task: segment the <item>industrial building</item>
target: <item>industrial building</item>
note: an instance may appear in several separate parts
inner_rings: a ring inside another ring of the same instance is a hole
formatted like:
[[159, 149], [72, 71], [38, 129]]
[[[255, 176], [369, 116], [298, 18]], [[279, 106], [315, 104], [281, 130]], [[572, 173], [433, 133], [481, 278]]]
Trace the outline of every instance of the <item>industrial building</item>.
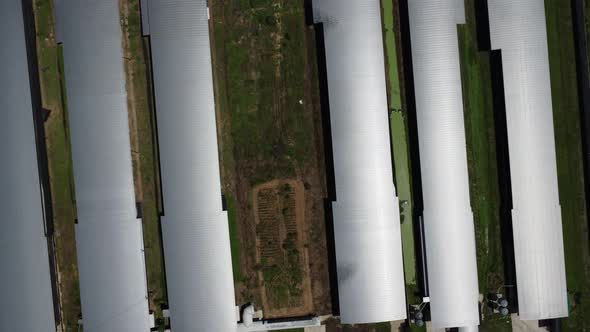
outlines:
[[27, 53], [35, 52], [34, 47], [28, 49], [25, 37], [28, 22], [25, 17], [22, 0], [6, 0], [0, 2], [0, 39], [3, 43], [0, 58], [2, 75], [0, 79], [0, 154], [2, 158], [0, 165], [0, 210], [3, 214], [0, 218], [0, 264], [3, 268], [0, 274], [0, 291], [4, 299], [0, 307], [0, 321], [4, 331], [20, 331], [43, 332], [56, 330], [48, 248], [48, 240], [45, 225], [45, 205], [41, 183], [36, 141], [35, 118], [41, 115], [34, 112], [41, 112], [39, 99], [32, 96], [34, 83], [29, 76], [36, 77], [37, 72], [32, 72], [28, 61], [36, 62], [36, 57]]
[[493, 50], [500, 50], [503, 79], [513, 209], [512, 214], [519, 315], [522, 320], [539, 320], [568, 316], [568, 311], [562, 228], [558, 188], [552, 106], [545, 10], [543, 1], [531, 0], [512, 1], [508, 0], [488, 0], [491, 46]]
[[159, 146], [160, 166], [164, 213], [161, 219], [168, 292], [172, 330], [176, 332], [194, 331], [197, 327], [201, 331], [236, 331], [238, 318], [235, 309], [234, 287], [227, 212], [223, 210], [222, 204], [210, 45], [207, 0], [148, 0], [142, 2], [143, 22], [143, 31], [150, 36], [151, 54]]
[[457, 24], [465, 23], [463, 0], [409, 0], [408, 4], [414, 84], [424, 211], [422, 216], [424, 223], [431, 319], [435, 328], [460, 328], [467, 330], [477, 329], [479, 322], [478, 301], [479, 297], [473, 215], [471, 211], [467, 162]]
[[75, 226], [83, 329], [87, 332], [106, 331], [144, 332], [149, 330], [149, 315], [141, 218], [137, 218], [128, 123], [127, 99], [122, 47], [122, 36], [118, 0], [56, 0], [57, 39], [63, 44], [66, 90], [75, 184], [77, 218]]
[[390, 143], [380, 2], [376, 1], [340, 0], [314, 0], [312, 4], [314, 22], [324, 40], [329, 106], [330, 125], [333, 153], [335, 192], [332, 202], [340, 315], [342, 323], [368, 323], [406, 319], [406, 307], [400, 227], [399, 204], [394, 185]]

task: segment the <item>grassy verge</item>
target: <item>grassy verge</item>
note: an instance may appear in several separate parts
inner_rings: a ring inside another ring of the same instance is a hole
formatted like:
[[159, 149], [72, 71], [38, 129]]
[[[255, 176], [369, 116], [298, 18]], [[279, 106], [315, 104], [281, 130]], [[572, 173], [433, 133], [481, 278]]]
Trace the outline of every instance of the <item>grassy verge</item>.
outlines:
[[72, 161], [68, 132], [68, 118], [65, 106], [65, 95], [63, 77], [63, 59], [59, 48], [56, 44], [54, 28], [53, 5], [51, 0], [35, 1], [34, 6], [37, 35], [37, 48], [43, 108], [50, 110], [50, 115], [45, 125], [47, 153], [54, 212], [55, 238], [55, 254], [57, 266], [62, 320], [62, 330], [67, 331], [76, 331], [78, 327], [77, 321], [80, 315], [80, 300], [77, 265], [74, 223], [76, 219]]
[[[480, 293], [486, 294], [497, 290], [504, 282], [504, 278], [500, 226], [500, 199], [497, 164], [493, 101], [489, 52], [478, 52], [474, 0], [466, 0], [466, 24], [458, 26], [458, 30], [464, 105], [464, 113], [471, 203], [474, 219], [476, 242], [479, 289]], [[484, 311], [484, 319], [481, 323], [481, 331], [512, 331], [510, 317], [498, 317]]]
[[[157, 185], [157, 160], [154, 135], [154, 117], [151, 99], [150, 79], [147, 54], [147, 40], [142, 39], [140, 4], [140, 0], [123, 0], [121, 4], [122, 12], [122, 27], [125, 38], [125, 66], [127, 77], [128, 100], [129, 108], [133, 115], [134, 126], [130, 127], [137, 132], [132, 133], [132, 150], [135, 172], [136, 191], [137, 199], [142, 202], [144, 243], [149, 297], [151, 310], [155, 311], [156, 318], [161, 318], [161, 305], [167, 303], [167, 298], [159, 216], [159, 189]], [[137, 139], [133, 139], [134, 134]]]
[[554, 118], [559, 189], [563, 228], [567, 284], [570, 295], [571, 312], [569, 318], [565, 320], [563, 325], [565, 331], [580, 331], [590, 328], [590, 272], [590, 261], [584, 186], [580, 123], [580, 117], [577, 90], [577, 82], [570, 1], [545, 0], [546, 11]]
[[233, 160], [242, 164], [247, 164], [249, 183], [254, 184], [295, 175], [295, 168], [306, 162], [307, 152], [311, 150], [312, 136], [307, 125], [311, 123], [310, 114], [301, 110], [300, 100], [304, 98], [303, 84], [304, 76], [302, 70], [305, 66], [305, 55], [300, 47], [304, 42], [304, 31], [299, 20], [303, 20], [303, 7], [298, 1], [290, 2], [282, 2], [281, 6], [274, 5], [269, 1], [241, 2], [220, 4], [213, 10], [225, 16], [225, 22], [216, 22], [214, 26], [215, 32], [215, 47], [224, 49], [224, 62], [216, 65], [224, 67], [225, 79], [226, 108], [221, 109], [223, 122], [227, 121], [231, 135]]
[[394, 5], [392, 0], [381, 0], [382, 5], [386, 61], [387, 82], [389, 89], [388, 96], [389, 108], [394, 111], [390, 114], [390, 123], [396, 183], [396, 189], [400, 204], [402, 241], [405, 279], [408, 289], [408, 300], [412, 303], [420, 303], [420, 298], [415, 296], [416, 280], [416, 264], [414, 244], [412, 196], [411, 187], [411, 173], [409, 161], [409, 152], [408, 139], [405, 116], [401, 110], [402, 106], [402, 98], [400, 88], [399, 66], [397, 57], [396, 28], [394, 13]]
[[240, 257], [240, 242], [238, 226], [238, 222], [236, 212], [236, 207], [234, 199], [230, 197], [226, 197], [228, 218], [229, 226], [232, 263], [234, 281], [238, 282], [242, 280], [241, 268]]
[[502, 251], [500, 237], [499, 196], [494, 119], [489, 56], [489, 52], [478, 52], [476, 35], [474, 1], [468, 0], [466, 4], [467, 24], [459, 26], [459, 42], [463, 91], [465, 124], [468, 163], [470, 182], [470, 193], [475, 225], [478, 266], [478, 275], [480, 292], [486, 293], [490, 291], [494, 291], [503, 284], [503, 274]]
[[391, 323], [387, 322], [383, 322], [381, 323], [369, 324], [347, 325], [343, 325], [337, 326], [332, 329], [328, 328], [326, 332], [337, 332], [335, 331], [342, 332], [388, 332], [392, 331]]
[[402, 105], [398, 65], [396, 41], [395, 31], [394, 10], [394, 5], [392, 0], [382, 0], [381, 2], [382, 8], [386, 54], [389, 89], [389, 106], [393, 109], [401, 109]]
[[416, 284], [416, 268], [412, 222], [413, 218], [412, 209], [412, 196], [410, 182], [411, 171], [409, 165], [409, 152], [407, 130], [404, 114], [400, 111], [401, 107], [401, 100], [400, 83], [396, 45], [393, 6], [392, 0], [382, 0], [384, 32], [386, 57], [387, 82], [389, 87], [389, 108], [393, 110], [390, 116], [391, 139], [392, 141], [397, 193], [399, 198], [401, 215], [402, 229], [402, 238], [404, 257], [406, 282], [412, 284]]
[[412, 223], [413, 219], [412, 195], [410, 184], [410, 175], [407, 131], [405, 118], [402, 112], [396, 111], [390, 115], [391, 136], [393, 147], [394, 160], [396, 183], [396, 188], [400, 204], [400, 211], [403, 252], [406, 283], [416, 285], [416, 263], [414, 245], [414, 236]]

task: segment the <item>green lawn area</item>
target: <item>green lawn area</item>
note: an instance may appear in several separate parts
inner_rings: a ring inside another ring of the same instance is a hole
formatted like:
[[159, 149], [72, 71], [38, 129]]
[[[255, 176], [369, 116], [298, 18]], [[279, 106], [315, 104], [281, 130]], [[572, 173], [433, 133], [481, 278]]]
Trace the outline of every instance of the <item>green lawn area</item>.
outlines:
[[489, 52], [479, 52], [476, 37], [474, 1], [468, 0], [466, 4], [467, 24], [459, 26], [459, 46], [460, 50], [467, 152], [470, 183], [470, 193], [475, 225], [478, 266], [478, 275], [480, 292], [495, 290], [503, 284], [503, 266], [500, 239], [499, 196], [494, 117], [489, 56]]
[[396, 43], [395, 28], [394, 13], [393, 11], [394, 7], [393, 0], [382, 0], [381, 3], [383, 16], [384, 36], [386, 52], [386, 60], [388, 69], [389, 97], [389, 107], [393, 109], [401, 109], [402, 106], [397, 54]]
[[217, 90], [220, 102], [221, 120], [224, 125], [222, 159], [224, 168], [235, 166], [248, 168], [248, 181], [253, 185], [273, 179], [294, 176], [297, 168], [307, 162], [313, 143], [313, 125], [311, 112], [306, 112], [300, 102], [305, 100], [308, 93], [304, 90], [306, 50], [301, 46], [305, 44], [305, 30], [303, 26], [303, 6], [301, 1], [282, 1], [279, 6], [268, 0], [258, 1], [215, 2], [213, 6], [214, 20], [214, 47], [222, 51], [223, 57], [216, 60], [216, 68], [220, 73], [217, 84], [221, 88]]
[[413, 220], [412, 194], [410, 184], [410, 175], [408, 145], [408, 138], [406, 128], [406, 122], [403, 113], [399, 111], [395, 111], [390, 114], [391, 138], [393, 146], [395, 174], [396, 180], [396, 188], [400, 204], [400, 211], [403, 252], [405, 275], [406, 283], [416, 285], [416, 262], [414, 245]]
[[502, 316], [498, 314], [494, 314], [486, 317], [485, 320], [481, 322], [479, 329], [480, 332], [512, 332], [511, 316]]
[[400, 204], [402, 240], [406, 283], [411, 284], [416, 284], [416, 266], [414, 246], [414, 240], [412, 222], [413, 218], [412, 197], [410, 181], [410, 174], [408, 138], [404, 114], [400, 111], [402, 107], [401, 100], [400, 84], [396, 44], [393, 8], [393, 4], [392, 0], [382, 0], [384, 32], [386, 57], [387, 82], [389, 89], [389, 105], [390, 110], [394, 110], [390, 115], [391, 138], [393, 149], [393, 154], [396, 182], [396, 189]]
[[390, 116], [391, 139], [393, 150], [393, 154], [396, 182], [396, 191], [399, 198], [403, 253], [405, 280], [408, 287], [408, 301], [413, 303], [421, 301], [419, 297], [415, 297], [416, 279], [416, 265], [413, 228], [413, 214], [411, 184], [411, 173], [409, 161], [409, 154], [408, 139], [405, 116], [401, 110], [402, 104], [398, 63], [396, 47], [395, 24], [392, 0], [382, 0], [383, 19], [386, 59], [386, 74], [389, 91], [388, 96], [389, 107], [392, 111]]
[[63, 77], [63, 59], [61, 55], [61, 48], [57, 46], [54, 37], [54, 23], [52, 2], [48, 0], [39, 0], [34, 2], [34, 6], [37, 36], [37, 49], [43, 108], [50, 110], [50, 116], [45, 124], [46, 142], [54, 218], [55, 231], [54, 236], [56, 261], [59, 272], [59, 281], [61, 298], [60, 305], [62, 320], [61, 324], [64, 331], [76, 331], [78, 327], [77, 321], [80, 315], [80, 296], [75, 241], [74, 222], [76, 218], [73, 173], [68, 127], [68, 117], [65, 105], [65, 95]]
[[[458, 25], [459, 46], [461, 62], [461, 70], [468, 166], [470, 183], [470, 195], [475, 227], [479, 287], [480, 293], [487, 294], [498, 289], [504, 282], [500, 226], [500, 198], [499, 194], [494, 115], [489, 52], [478, 52], [474, 4], [476, 0], [466, 0], [466, 25]], [[509, 319], [490, 316], [486, 316], [481, 323], [481, 331], [511, 331], [511, 323]]]
[[359, 332], [363, 331], [372, 332], [391, 332], [391, 322], [383, 322], [381, 323], [369, 324], [347, 325], [341, 325], [338, 331], [347, 332]]
[[226, 197], [227, 211], [228, 217], [230, 238], [231, 252], [232, 259], [233, 277], [235, 282], [238, 282], [242, 280], [241, 270], [240, 255], [240, 242], [236, 209], [235, 201], [233, 197]]
[[[570, 2], [558, 0], [545, 0], [547, 24], [555, 132], [559, 189], [563, 228], [567, 284], [570, 295], [570, 317], [564, 320], [563, 326], [565, 331], [580, 331], [590, 328], [590, 275], [590, 261], [584, 186], [579, 105], [578, 101], [576, 67]], [[572, 301], [575, 293], [578, 301]]]
[[373, 324], [372, 329], [373, 327], [373, 332], [390, 332], [391, 330], [391, 324], [389, 323], [375, 323], [377, 324]]

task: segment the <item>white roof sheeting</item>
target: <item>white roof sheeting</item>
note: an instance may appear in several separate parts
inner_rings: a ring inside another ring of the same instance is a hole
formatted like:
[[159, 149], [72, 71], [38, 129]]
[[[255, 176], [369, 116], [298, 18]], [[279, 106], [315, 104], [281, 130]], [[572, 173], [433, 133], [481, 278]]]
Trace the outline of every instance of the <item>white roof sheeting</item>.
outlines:
[[76, 236], [84, 331], [131, 331], [144, 332], [149, 330], [149, 315], [141, 220], [136, 218], [136, 211], [129, 135], [127, 105], [118, 0], [57, 0], [56, 8], [63, 46], [75, 183], [78, 223], [76, 227]]
[[0, 154], [2, 158], [0, 165], [0, 210], [3, 214], [0, 218], [0, 264], [3, 268], [0, 274], [0, 292], [5, 300], [0, 305], [0, 320], [3, 330], [40, 332], [55, 331], [55, 325], [49, 265], [48, 244], [44, 232], [44, 217], [37, 159], [29, 74], [21, 0], [6, 0], [0, 2], [0, 39], [2, 43], [0, 54], [1, 71], [0, 82]]
[[479, 295], [478, 286], [473, 217], [470, 202], [460, 67], [457, 25], [463, 19], [457, 13], [456, 0], [433, 1], [429, 0], [413, 0], [409, 2], [410, 29], [421, 168], [423, 192], [425, 234], [432, 323], [436, 328], [451, 327], [471, 327], [479, 325], [478, 299]]
[[344, 323], [366, 323], [406, 319], [406, 309], [400, 227], [399, 206], [393, 180], [385, 80], [380, 4], [378, 0], [365, 1], [351, 0], [315, 0], [313, 4], [314, 20], [323, 23], [326, 55], [336, 192], [337, 200], [332, 204], [334, 221], [338, 284], [341, 319]]
[[564, 317], [568, 315], [561, 213], [559, 202], [553, 120], [548, 51], [544, 2], [536, 0], [488, 0], [492, 49], [501, 49], [502, 57], [513, 203], [512, 211], [519, 313], [522, 320], [534, 320]]
[[227, 213], [222, 208], [217, 136], [214, 102], [212, 70], [206, 0], [151, 0], [147, 3], [150, 27], [152, 59], [158, 130], [164, 210], [162, 221], [163, 240], [172, 328], [175, 332], [193, 331], [197, 327], [203, 331], [235, 331], [237, 327]]

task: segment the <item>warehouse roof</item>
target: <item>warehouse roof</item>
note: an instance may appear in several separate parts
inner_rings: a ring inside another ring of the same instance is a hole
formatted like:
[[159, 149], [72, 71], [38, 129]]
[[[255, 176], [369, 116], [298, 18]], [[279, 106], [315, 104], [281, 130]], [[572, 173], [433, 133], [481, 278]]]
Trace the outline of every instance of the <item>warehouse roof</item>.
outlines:
[[192, 331], [197, 326], [204, 331], [231, 331], [237, 328], [235, 313], [234, 289], [227, 214], [222, 207], [217, 135], [214, 102], [212, 70], [206, 0], [162, 0], [147, 2], [148, 14], [158, 131], [164, 211], [162, 226], [171, 321], [174, 331]]
[[0, 1], [0, 39], [2, 43], [0, 54], [1, 71], [0, 86], [0, 154], [2, 158], [0, 165], [0, 210], [3, 214], [0, 218], [0, 264], [3, 268], [0, 274], [0, 292], [5, 299], [0, 306], [0, 320], [3, 330], [12, 331], [55, 331], [55, 326], [48, 252], [48, 244], [44, 228], [44, 215], [36, 149], [33, 113], [25, 37], [23, 11], [20, 1]]
[[413, 0], [408, 2], [418, 132], [424, 209], [423, 214], [425, 233], [431, 315], [434, 327], [471, 327], [479, 325], [478, 299], [479, 295], [477, 273], [473, 216], [471, 212], [464, 122], [457, 25], [465, 20], [457, 11], [464, 9], [456, 3], [463, 0]]
[[399, 205], [394, 188], [385, 79], [380, 5], [378, 1], [338, 0], [315, 0], [313, 4], [314, 21], [323, 23], [335, 178], [336, 201], [332, 203], [333, 210], [339, 297], [341, 318], [344, 323], [364, 323], [406, 319], [406, 309], [400, 227]]
[[519, 312], [521, 318], [527, 320], [547, 319], [567, 316], [568, 312], [562, 228], [558, 188], [552, 106], [545, 10], [543, 1], [531, 0], [512, 1], [504, 0], [490, 0], [488, 5], [492, 48], [501, 50], [504, 82], [505, 100], [513, 202], [512, 219], [514, 237], [516, 272]]
[[85, 331], [148, 331], [148, 304], [141, 220], [137, 219], [132, 168], [121, 32], [118, 0], [58, 0], [56, 4], [57, 22], [64, 53], [65, 73], [75, 186], [78, 223], [76, 227], [76, 236], [83, 322]]

